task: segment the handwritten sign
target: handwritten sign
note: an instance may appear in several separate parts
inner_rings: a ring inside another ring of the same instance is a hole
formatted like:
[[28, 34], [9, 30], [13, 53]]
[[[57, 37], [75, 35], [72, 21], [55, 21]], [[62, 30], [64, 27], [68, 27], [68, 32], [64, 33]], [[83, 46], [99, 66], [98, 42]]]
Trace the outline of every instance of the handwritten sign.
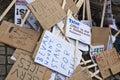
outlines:
[[36, 45], [36, 43], [40, 35], [40, 33], [35, 31], [31, 29], [28, 29], [20, 27], [12, 23], [11, 23], [4, 21], [3, 22], [1, 25], [0, 30], [0, 41], [13, 47], [25, 50], [29, 52], [32, 52], [34, 49]]
[[[43, 80], [45, 79], [43, 79], [45, 75], [49, 76], [50, 77], [51, 73], [51, 71], [47, 71], [49, 70], [47, 68], [40, 65], [34, 63], [30, 56], [26, 55], [20, 55], [19, 59], [16, 61], [9, 73], [5, 80]], [[48, 80], [50, 78], [47, 79], [46, 80]]]
[[49, 29], [55, 24], [60, 21], [60, 20], [66, 16], [65, 12], [64, 11], [60, 6], [55, 0], [39, 0], [38, 2], [38, 0], [33, 2], [29, 4], [28, 5], [28, 6], [31, 10], [34, 15], [41, 25], [43, 29]]
[[85, 25], [82, 23], [81, 23], [78, 21], [70, 17], [67, 18], [66, 29], [66, 36], [80, 41], [84, 43], [89, 44], [91, 43], [91, 34], [90, 27], [86, 25]]
[[45, 31], [45, 32], [41, 41], [40, 47], [37, 49], [37, 53], [34, 61], [37, 63], [41, 64], [49, 68], [62, 74], [69, 77], [73, 72], [74, 66], [74, 53], [75, 47], [71, 44], [60, 38], [48, 31]]

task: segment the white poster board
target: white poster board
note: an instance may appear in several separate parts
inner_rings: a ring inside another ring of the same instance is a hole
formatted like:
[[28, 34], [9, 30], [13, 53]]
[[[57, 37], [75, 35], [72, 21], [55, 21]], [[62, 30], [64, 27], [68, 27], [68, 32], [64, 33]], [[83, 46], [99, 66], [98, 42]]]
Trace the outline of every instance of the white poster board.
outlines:
[[26, 0], [27, 3], [30, 3], [36, 1], [34, 0]]
[[[70, 77], [73, 72], [74, 66], [74, 54], [75, 46], [74, 46], [66, 41], [62, 39], [61, 38], [56, 36], [57, 35], [50, 33], [52, 32], [46, 31], [45, 31], [42, 41], [38, 50], [34, 61], [37, 63], [38, 63], [47, 67], [66, 76]], [[80, 58], [79, 55], [79, 54], [76, 56]], [[81, 59], [78, 59], [78, 63], [79, 61]]]
[[77, 40], [82, 42], [86, 44], [90, 44], [91, 42], [91, 34], [90, 27], [74, 19], [70, 17], [67, 18], [66, 27], [66, 36]]

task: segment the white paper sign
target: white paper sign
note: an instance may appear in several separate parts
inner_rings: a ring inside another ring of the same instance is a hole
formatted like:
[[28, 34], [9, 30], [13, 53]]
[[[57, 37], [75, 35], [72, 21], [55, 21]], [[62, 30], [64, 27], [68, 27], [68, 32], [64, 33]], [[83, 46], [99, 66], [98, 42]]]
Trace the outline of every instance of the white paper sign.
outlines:
[[91, 43], [91, 34], [90, 27], [72, 18], [68, 17], [67, 19], [66, 28], [66, 36], [80, 41], [84, 43], [89, 44]]
[[36, 1], [34, 0], [26, 0], [27, 3], [30, 3]]
[[74, 54], [75, 46], [74, 46], [71, 44], [70, 44], [66, 41], [60, 38], [48, 31], [46, 31], [44, 35], [40, 46], [34, 61], [37, 63], [41, 64], [49, 68], [62, 74], [66, 76], [70, 77], [73, 72], [74, 66]]

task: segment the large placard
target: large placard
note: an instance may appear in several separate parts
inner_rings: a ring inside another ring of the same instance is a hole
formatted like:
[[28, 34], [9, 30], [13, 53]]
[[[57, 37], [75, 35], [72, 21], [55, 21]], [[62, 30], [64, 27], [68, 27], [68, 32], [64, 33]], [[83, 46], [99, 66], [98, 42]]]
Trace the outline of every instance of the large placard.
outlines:
[[[57, 35], [50, 33], [52, 32], [46, 31], [45, 30], [43, 37], [42, 39], [41, 37], [41, 42], [39, 47], [36, 52], [37, 52], [37, 54], [35, 53], [36, 54], [35, 61], [36, 62], [45, 66], [64, 75], [69, 77], [73, 73], [74, 65], [74, 54], [75, 46], [74, 46], [66, 41], [62, 39], [61, 38], [56, 36]], [[77, 63], [80, 62], [80, 59], [79, 60], [78, 58], [79, 58], [81, 57], [80, 56], [78, 53], [77, 58], [78, 56], [77, 60], [78, 59], [78, 61]]]

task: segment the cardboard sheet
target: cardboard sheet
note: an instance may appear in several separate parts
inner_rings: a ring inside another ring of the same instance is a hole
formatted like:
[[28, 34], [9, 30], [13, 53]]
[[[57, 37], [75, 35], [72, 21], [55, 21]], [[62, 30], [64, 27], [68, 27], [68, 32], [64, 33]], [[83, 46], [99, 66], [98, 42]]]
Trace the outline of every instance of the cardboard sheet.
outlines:
[[33, 52], [34, 49], [36, 45], [37, 41], [40, 36], [41, 33], [35, 31], [31, 29], [27, 29], [16, 25], [15, 24], [4, 21], [3, 21], [0, 27], [0, 42], [2, 42], [13, 47], [25, 50], [29, 52]]
[[41, 25], [43, 29], [50, 29], [53, 25], [57, 23], [67, 15], [65, 13], [61, 6], [56, 2], [58, 1], [52, 0], [37, 0], [32, 3], [28, 4], [29, 9], [31, 10], [34, 15]]

